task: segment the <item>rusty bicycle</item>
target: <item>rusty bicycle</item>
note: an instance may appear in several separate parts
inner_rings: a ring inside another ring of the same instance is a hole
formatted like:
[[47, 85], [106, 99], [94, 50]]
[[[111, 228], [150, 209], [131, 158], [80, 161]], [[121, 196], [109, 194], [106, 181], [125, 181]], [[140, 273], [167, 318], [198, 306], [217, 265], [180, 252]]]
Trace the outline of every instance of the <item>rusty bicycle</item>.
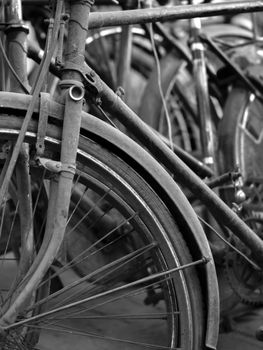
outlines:
[[[0, 97], [1, 183], [0, 193], [1, 211], [1, 299], [0, 344], [3, 349], [90, 348], [103, 347], [191, 349], [216, 348], [219, 319], [219, 304], [217, 280], [213, 258], [208, 242], [197, 216], [175, 181], [182, 183], [200, 198], [218, 220], [223, 219], [225, 226], [241, 239], [253, 252], [252, 266], [261, 272], [263, 244], [260, 238], [196, 175], [173, 153], [99, 77], [84, 61], [85, 43], [88, 28], [115, 25], [218, 14], [224, 12], [260, 11], [263, 7], [262, 1], [229, 3], [221, 5], [180, 6], [168, 9], [134, 10], [124, 12], [90, 13], [93, 0], [79, 0], [40, 2], [50, 5], [50, 21], [44, 54], [35, 82], [30, 86], [27, 79], [26, 61], [26, 38], [28, 30], [23, 22], [21, 2], [17, 0], [1, 0], [1, 90]], [[149, 152], [114, 127], [86, 112], [86, 98], [108, 119], [105, 110], [132, 131]], [[62, 76], [59, 84], [60, 94], [54, 99], [45, 88], [51, 59]], [[64, 33], [66, 24], [68, 28], [66, 43]]]

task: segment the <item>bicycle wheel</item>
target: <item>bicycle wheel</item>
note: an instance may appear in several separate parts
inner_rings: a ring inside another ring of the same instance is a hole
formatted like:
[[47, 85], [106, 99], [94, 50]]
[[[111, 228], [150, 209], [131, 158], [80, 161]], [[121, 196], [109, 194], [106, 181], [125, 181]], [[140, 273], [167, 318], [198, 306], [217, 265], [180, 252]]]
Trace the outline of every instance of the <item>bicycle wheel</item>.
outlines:
[[[188, 152], [199, 150], [200, 146], [200, 141], [199, 132], [195, 118], [197, 108], [195, 100], [195, 94], [192, 76], [182, 60], [178, 59], [174, 53], [170, 53], [161, 60], [160, 68], [161, 72], [161, 83], [167, 105], [172, 127], [172, 134], [174, 142]], [[142, 103], [140, 107], [139, 114], [146, 123], [164, 135], [168, 137], [168, 128], [163, 105], [158, 85], [158, 77], [155, 69], [150, 76], [142, 99]]]
[[86, 54], [85, 58], [89, 66], [93, 68], [113, 90], [117, 90], [119, 88], [119, 84], [124, 84], [125, 99], [127, 103], [133, 110], [137, 111], [139, 107], [142, 94], [153, 65], [152, 55], [150, 42], [142, 28], [138, 27], [133, 27], [131, 30], [132, 44], [130, 62], [130, 66], [127, 72], [128, 76], [125, 81], [119, 82], [118, 79], [118, 67], [120, 64], [121, 57], [119, 57], [121, 53], [121, 27], [93, 31], [91, 36], [87, 38], [86, 45]]
[[[263, 120], [261, 112], [263, 103], [245, 88], [237, 85], [231, 91], [225, 105], [224, 113], [224, 117], [219, 127], [219, 147], [220, 167], [222, 172], [233, 171], [237, 168], [241, 173], [244, 185], [242, 188], [245, 191], [247, 198], [245, 205], [249, 213], [261, 213], [263, 208], [262, 203], [263, 196], [262, 191], [263, 166], [262, 159], [262, 139], [261, 132], [263, 125]], [[231, 188], [221, 190], [225, 199], [230, 205], [238, 200], [235, 196], [235, 192], [239, 189]]]
[[[30, 296], [13, 320], [5, 321], [10, 324], [0, 336], [1, 349], [68, 349], [99, 348], [142, 349], [149, 348], [167, 349], [201, 349], [203, 340], [203, 312], [202, 299], [196, 268], [192, 267], [172, 274], [164, 271], [193, 261], [181, 233], [189, 234], [189, 227], [186, 221], [194, 214], [179, 190], [178, 195], [178, 203], [170, 203], [171, 212], [165, 204], [165, 199], [158, 195], [158, 186], [151, 175], [141, 172], [141, 166], [119, 149], [112, 147], [109, 152], [105, 141], [86, 131], [80, 141], [77, 163], [77, 171], [74, 182], [66, 235], [58, 255], [38, 287]], [[15, 253], [12, 242], [22, 256], [17, 223], [17, 213], [12, 186], [10, 186], [9, 194], [2, 212], [2, 227], [6, 231], [1, 236], [1, 325], [9, 307], [17, 286], [23, 282], [19, 278], [19, 256]], [[47, 206], [50, 173], [32, 164], [30, 168], [32, 183], [34, 242], [36, 247], [41, 246]], [[23, 118], [9, 115], [0, 117], [0, 138], [3, 146], [18, 136]], [[54, 160], [58, 158], [61, 130], [56, 125], [49, 125], [46, 140], [46, 156]], [[25, 137], [33, 152], [36, 137], [37, 123], [32, 121]], [[154, 279], [153, 274], [165, 272]], [[100, 123], [102, 134], [104, 125]]]
[[[262, 109], [262, 101], [249, 91], [242, 85], [235, 85], [230, 93], [226, 102], [223, 119], [219, 127], [219, 163], [221, 172], [227, 172], [238, 170], [241, 174], [243, 180], [239, 183], [224, 187], [220, 191], [221, 196], [229, 206], [233, 206], [233, 203], [241, 204], [239, 214], [243, 217], [245, 222], [262, 238], [262, 217], [263, 207], [262, 203], [263, 195], [262, 186], [263, 182], [262, 147], [262, 130], [263, 126]], [[263, 304], [262, 280], [262, 274], [252, 268], [239, 256], [232, 251], [228, 251], [225, 257], [225, 269], [229, 284], [242, 303], [258, 306]], [[238, 248], [252, 258], [253, 254], [248, 248], [239, 242], [235, 242]], [[246, 199], [242, 196], [245, 191]]]
[[[161, 83], [171, 122], [173, 138], [174, 142], [187, 151], [193, 153], [198, 156], [201, 156], [201, 145], [199, 127], [199, 118], [196, 97], [195, 84], [192, 73], [192, 66], [175, 50], [170, 52], [160, 61]], [[139, 114], [143, 119], [147, 123], [164, 135], [168, 137], [168, 129], [163, 104], [158, 85], [158, 78], [157, 69], [154, 69], [150, 76], [144, 92]], [[243, 45], [252, 38], [249, 32], [235, 26], [225, 25], [209, 25], [204, 28], [204, 33], [206, 33], [226, 52], [232, 53], [236, 46]], [[214, 123], [217, 124], [222, 114], [222, 103], [225, 98], [221, 96], [221, 92], [225, 93], [227, 90], [226, 86], [219, 88], [215, 82], [210, 81], [211, 107], [213, 114]], [[218, 58], [208, 49], [206, 53], [208, 64], [214, 76], [218, 69], [222, 68], [222, 64]]]

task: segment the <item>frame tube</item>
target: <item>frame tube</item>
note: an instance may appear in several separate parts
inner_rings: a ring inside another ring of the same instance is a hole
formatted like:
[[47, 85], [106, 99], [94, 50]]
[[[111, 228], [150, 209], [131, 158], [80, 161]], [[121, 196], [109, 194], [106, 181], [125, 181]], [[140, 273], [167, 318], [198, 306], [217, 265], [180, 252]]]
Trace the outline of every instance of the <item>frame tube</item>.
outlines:
[[166, 21], [184, 19], [188, 19], [198, 17], [206, 17], [241, 13], [246, 12], [254, 12], [263, 11], [263, 1], [242, 1], [237, 2], [212, 4], [184, 5], [169, 7], [160, 7], [148, 9], [143, 9], [122, 11], [100, 12], [91, 13], [89, 19], [89, 29], [113, 26], [124, 25], [149, 23], [150, 22]]

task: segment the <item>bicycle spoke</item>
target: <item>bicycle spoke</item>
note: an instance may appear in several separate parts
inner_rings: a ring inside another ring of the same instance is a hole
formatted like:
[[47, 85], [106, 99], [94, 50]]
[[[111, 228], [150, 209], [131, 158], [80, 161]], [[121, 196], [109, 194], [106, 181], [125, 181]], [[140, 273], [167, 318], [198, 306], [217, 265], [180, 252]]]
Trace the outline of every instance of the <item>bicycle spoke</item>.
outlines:
[[[127, 264], [131, 264], [130, 263], [135, 261], [135, 259], [140, 258], [140, 254], [137, 255], [133, 257], [131, 257], [125, 261], [126, 260], [121, 260], [123, 261], [121, 266], [116, 264], [116, 268], [110, 270], [98, 278], [94, 279], [95, 280], [90, 283], [90, 287], [83, 285], [83, 291], [79, 290], [74, 294], [70, 295], [67, 300], [71, 300], [72, 303], [75, 299], [79, 300], [81, 296], [85, 295], [85, 297], [91, 296], [97, 293], [97, 294], [105, 290], [106, 287], [109, 280], [110, 280], [112, 284], [114, 282], [114, 278], [110, 278], [113, 273], [120, 272], [119, 270], [124, 268], [125, 270]], [[61, 303], [56, 306], [58, 306], [65, 303], [65, 298]], [[100, 273], [96, 270], [94, 275], [98, 274]], [[110, 267], [106, 265], [106, 270]]]
[[60, 332], [65, 334], [69, 333], [70, 334], [74, 333], [73, 334], [77, 336], [83, 336], [88, 337], [97, 338], [101, 340], [115, 342], [120, 342], [124, 344], [130, 344], [136, 346], [141, 346], [145, 348], [160, 349], [180, 350], [182, 348], [174, 347], [169, 347], [160, 345], [156, 345], [148, 343], [139, 342], [133, 341], [126, 339], [120, 339], [107, 336], [102, 336], [98, 334], [94, 333], [75, 330], [70, 327], [71, 328], [64, 327], [64, 329], [56, 328], [57, 327], [51, 328], [47, 327], [43, 327], [43, 329], [56, 332]]
[[[129, 218], [124, 220], [115, 227], [110, 231], [105, 233], [105, 234], [93, 244], [88, 247], [85, 251], [80, 253], [79, 255], [74, 258], [76, 264], [80, 262], [79, 260], [80, 256], [81, 256], [88, 253], [89, 252], [98, 245], [102, 242], [108, 238], [115, 232], [119, 229], [121, 228], [131, 220], [138, 214], [136, 213]], [[118, 240], [122, 238], [123, 237], [119, 237], [115, 239], [117, 240], [112, 241], [96, 250], [95, 253], [90, 253], [92, 254], [96, 254], [100, 251], [104, 249], [108, 246], [114, 243]], [[88, 256], [86, 257], [84, 257], [84, 259], [88, 258]]]
[[[93, 245], [91, 245], [86, 249], [82, 251], [67, 263], [63, 265], [63, 267], [56, 272], [51, 275], [47, 281], [46, 279], [40, 284], [39, 288], [40, 287], [45, 283], [62, 273], [68, 271], [66, 270], [71, 269], [78, 264], [88, 259], [94, 255], [95, 254], [97, 254], [102, 250], [106, 248], [110, 245], [115, 243], [119, 240], [124, 238], [125, 236], [130, 234], [133, 231], [127, 232], [123, 235], [118, 237], [114, 240], [109, 242], [109, 243], [104, 245], [89, 255], [87, 255], [92, 249], [93, 248], [107, 238], [118, 229], [119, 229], [125, 224], [134, 218], [136, 214], [133, 215], [133, 216], [127, 219], [121, 223], [115, 228], [111, 231], [105, 234], [101, 239], [96, 241]], [[87, 278], [91, 278], [93, 276], [91, 276]]]
[[[110, 188], [107, 192], [101, 197], [99, 199], [96, 204], [95, 202], [91, 207], [77, 223], [72, 227], [68, 233], [69, 234], [78, 228], [79, 225], [86, 219], [87, 219], [92, 212], [97, 207], [99, 207], [99, 203], [102, 203], [105, 198], [106, 198], [108, 194], [111, 190]], [[95, 224], [94, 222], [92, 225]], [[98, 219], [99, 221], [99, 218]]]
[[[77, 210], [80, 204], [80, 203], [86, 194], [88, 190], [86, 187], [85, 189], [81, 195], [78, 201], [74, 207], [68, 218], [67, 222], [67, 226], [68, 225], [73, 216]], [[77, 183], [75, 182], [74, 186], [77, 186]], [[75, 189], [72, 189], [72, 193], [74, 190]]]
[[[149, 282], [153, 280], [159, 279], [164, 276], [193, 266], [207, 263], [207, 259], [203, 258], [194, 262], [178, 267], [173, 268], [173, 269], [154, 274], [126, 284], [109, 290], [104, 292], [99, 293], [96, 295], [91, 296], [70, 304], [63, 306], [57, 308], [29, 318], [12, 324], [3, 328], [6, 330], [8, 330], [26, 323], [33, 321], [42, 319], [48, 316], [53, 315], [62, 311], [67, 310], [72, 308], [83, 304], [89, 302], [108, 296], [110, 296], [116, 293], [124, 291], [143, 283]], [[158, 281], [154, 283], [158, 283]]]
[[[75, 317], [75, 315], [79, 315], [89, 311], [89, 312], [95, 310], [113, 303], [117, 301], [119, 302], [122, 299], [137, 297], [138, 296], [146, 293], [147, 288], [152, 287], [153, 287], [167, 281], [169, 279], [167, 278], [161, 280], [157, 282], [154, 282], [145, 286], [134, 289], [125, 293], [119, 295], [115, 297], [112, 297], [89, 307], [85, 307], [85, 309], [81, 311], [80, 310], [76, 311], [73, 310], [65, 313], [60, 319], [70, 319]], [[44, 320], [43, 322], [46, 324], [50, 324], [50, 320], [52, 325], [58, 323], [53, 321], [57, 319], [57, 316], [55, 315]], [[174, 314], [180, 315], [180, 311], [176, 311], [171, 315], [176, 315]]]
[[[112, 319], [123, 320], [121, 319], [135, 320], [139, 319], [146, 320], [155, 320], [153, 319], [161, 320], [165, 320], [170, 316], [176, 314], [180, 315], [180, 312], [167, 313], [163, 312], [164, 313], [160, 312], [159, 313], [139, 314], [141, 313], [135, 314], [121, 314], [93, 315], [86, 316], [86, 315], [81, 316], [77, 315], [76, 316], [72, 315], [71, 314], [70, 319], [84, 319], [86, 320], [91, 319], [89, 320], [98, 319]], [[66, 318], [64, 317], [57, 317], [53, 319], [56, 320], [62, 320]]]
[[2, 234], [4, 221], [6, 206], [6, 201], [1, 205], [2, 215], [0, 225], [0, 239]]
[[34, 206], [33, 209], [33, 213], [32, 215], [34, 219], [35, 216], [35, 212], [36, 214], [37, 207], [39, 203], [41, 193], [44, 186], [44, 181], [46, 174], [46, 169], [44, 169], [40, 183], [40, 185], [38, 189], [37, 196], [35, 200]]
[[[66, 286], [57, 292], [40, 301], [33, 306], [34, 307], [38, 306], [49, 301], [70, 290], [75, 287], [80, 285], [92, 279], [90, 286], [84, 285], [85, 290], [86, 294], [95, 285], [101, 281], [104, 281], [106, 277], [126, 264], [137, 259], [139, 256], [144, 254], [152, 249], [153, 249], [157, 246], [153, 243], [154, 244], [149, 245], [131, 253], [128, 255], [118, 259], [110, 264], [106, 265], [82, 278]], [[63, 298], [63, 302], [66, 302], [68, 299]], [[96, 279], [96, 275], [100, 275], [100, 277]], [[74, 294], [68, 298], [74, 298]], [[102, 274], [105, 270], [107, 272]]]
[[[18, 257], [12, 258], [8, 258], [6, 257], [8, 250], [9, 246], [11, 242], [13, 232], [15, 221], [17, 217], [18, 213], [19, 202], [17, 201], [14, 215], [13, 216], [9, 231], [8, 236], [6, 239], [6, 241], [4, 251], [2, 255], [1, 254], [0, 269], [2, 269], [4, 268], [4, 264], [8, 261], [14, 261], [18, 262], [19, 261]], [[7, 301], [12, 297], [12, 293], [10, 293], [10, 289], [12, 290], [14, 287], [16, 281], [15, 278], [14, 278], [12, 282], [11, 287], [4, 291], [6, 295], [4, 298], [2, 293], [3, 289], [1, 289], [0, 293], [2, 302]], [[2, 219], [3, 219], [5, 215], [3, 212], [2, 215]], [[0, 232], [2, 232], [2, 227], [1, 230]], [[5, 206], [6, 208], [6, 204], [5, 202]]]

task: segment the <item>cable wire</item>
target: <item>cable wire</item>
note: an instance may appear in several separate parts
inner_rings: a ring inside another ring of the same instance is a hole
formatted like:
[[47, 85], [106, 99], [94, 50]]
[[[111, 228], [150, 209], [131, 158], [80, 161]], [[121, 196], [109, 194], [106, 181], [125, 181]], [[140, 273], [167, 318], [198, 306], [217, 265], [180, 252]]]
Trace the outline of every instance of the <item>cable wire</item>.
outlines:
[[[164, 96], [164, 92], [162, 87], [161, 78], [161, 72], [160, 61], [158, 55], [154, 38], [154, 35], [153, 26], [151, 22], [148, 26], [149, 28], [150, 38], [153, 52], [157, 70], [157, 77], [158, 87], [160, 94], [164, 111], [165, 118], [167, 123], [168, 133], [168, 137], [170, 145], [171, 150], [174, 150], [172, 134], [172, 126], [170, 117], [166, 101]], [[151, 0], [149, 6], [152, 7], [152, 2]]]

